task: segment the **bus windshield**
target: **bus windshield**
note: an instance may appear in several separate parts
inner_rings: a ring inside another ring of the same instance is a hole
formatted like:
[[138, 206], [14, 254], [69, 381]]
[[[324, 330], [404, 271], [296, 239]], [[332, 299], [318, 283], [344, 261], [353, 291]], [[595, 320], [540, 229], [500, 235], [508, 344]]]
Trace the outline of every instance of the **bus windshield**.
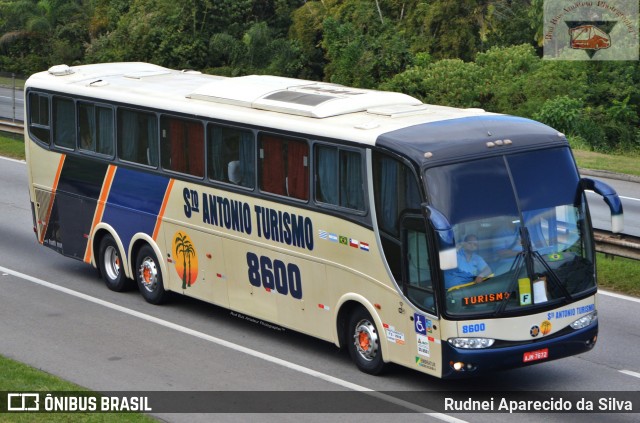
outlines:
[[595, 287], [593, 244], [585, 215], [585, 198], [580, 187], [580, 178], [568, 148], [558, 148], [489, 158], [433, 168], [426, 171], [427, 188], [432, 205], [446, 216], [453, 229], [456, 247], [457, 268], [443, 271], [444, 309], [449, 316], [482, 315], [493, 316], [523, 312], [533, 307], [572, 301], [575, 296], [592, 291]]

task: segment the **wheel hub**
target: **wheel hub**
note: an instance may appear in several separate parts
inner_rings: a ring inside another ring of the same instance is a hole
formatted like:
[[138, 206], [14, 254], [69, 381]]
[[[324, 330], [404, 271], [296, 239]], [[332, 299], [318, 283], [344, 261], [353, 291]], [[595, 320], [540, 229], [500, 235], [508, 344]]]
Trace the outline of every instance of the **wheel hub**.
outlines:
[[105, 268], [107, 275], [111, 280], [115, 280], [118, 278], [120, 271], [120, 258], [117, 249], [112, 246], [108, 246], [105, 250], [104, 258], [105, 262]]
[[156, 265], [154, 261], [150, 257], [146, 257], [140, 265], [139, 270], [139, 278], [143, 285], [149, 292], [153, 292], [157, 286], [158, 280], [158, 270]]
[[353, 337], [356, 349], [362, 358], [368, 361], [372, 361], [377, 356], [379, 349], [379, 341], [377, 332], [374, 325], [370, 321], [362, 320], [356, 325]]

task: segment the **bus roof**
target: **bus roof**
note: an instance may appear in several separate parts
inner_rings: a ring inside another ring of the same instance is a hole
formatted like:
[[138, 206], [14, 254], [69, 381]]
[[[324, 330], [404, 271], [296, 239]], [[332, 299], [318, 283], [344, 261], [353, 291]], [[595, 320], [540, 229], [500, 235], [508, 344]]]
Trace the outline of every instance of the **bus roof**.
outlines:
[[[497, 115], [480, 109], [463, 109], [425, 104], [406, 94], [353, 88], [335, 84], [274, 76], [256, 75], [229, 78], [202, 74], [194, 71], [177, 71], [151, 64], [134, 62], [130, 63], [110, 63], [75, 66], [58, 65], [30, 77], [25, 86], [85, 97], [135, 106], [169, 110], [194, 116], [306, 134], [312, 137], [333, 138], [370, 145], [380, 142], [387, 147], [405, 153], [422, 162], [424, 153], [448, 146], [448, 140], [457, 139], [456, 145], [471, 137], [485, 141], [495, 140], [491, 133], [487, 135], [482, 122], [490, 121], [503, 128], [500, 132], [509, 137], [509, 128], [525, 125], [531, 131], [549, 134], [550, 128], [535, 122], [517, 118], [496, 120]], [[455, 129], [465, 122], [463, 126], [472, 133], [458, 131], [454, 138], [451, 133], [431, 136], [440, 133], [442, 128]], [[479, 130], [477, 137], [471, 135]], [[469, 127], [469, 122], [477, 122]]]

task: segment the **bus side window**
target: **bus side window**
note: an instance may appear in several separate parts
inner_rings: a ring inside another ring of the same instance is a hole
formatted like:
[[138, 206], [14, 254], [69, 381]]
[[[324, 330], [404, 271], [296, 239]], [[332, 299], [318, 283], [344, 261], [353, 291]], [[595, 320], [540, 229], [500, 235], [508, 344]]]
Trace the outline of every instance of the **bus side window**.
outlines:
[[73, 100], [59, 97], [53, 97], [53, 141], [56, 146], [75, 150], [76, 142], [75, 108]]
[[399, 283], [402, 279], [402, 246], [400, 228], [400, 218], [408, 210], [419, 211], [421, 203], [417, 181], [412, 171], [404, 164], [390, 157], [374, 151], [373, 169], [376, 216], [384, 253], [389, 267], [393, 275]]
[[341, 149], [331, 146], [318, 145], [315, 150], [316, 164], [315, 170], [316, 188], [316, 201], [360, 211], [365, 211], [364, 198], [364, 187], [361, 156], [359, 152]]
[[403, 228], [403, 242], [405, 266], [405, 272], [403, 280], [403, 291], [407, 297], [415, 304], [430, 312], [435, 314], [435, 298], [432, 281], [425, 222], [422, 216], [419, 214], [414, 216], [405, 217], [402, 224]]
[[155, 114], [125, 109], [118, 109], [118, 154], [120, 159], [145, 165], [157, 167], [158, 163], [158, 135], [157, 118]]
[[163, 168], [177, 172], [198, 177], [204, 177], [204, 129], [202, 123], [198, 121], [192, 121], [166, 116], [162, 116], [161, 121], [161, 148], [162, 164]]
[[261, 168], [260, 187], [263, 191], [279, 195], [286, 196], [302, 200], [308, 200], [309, 188], [309, 168], [308, 164], [309, 154], [309, 148], [306, 141], [288, 138], [270, 134], [262, 134], [260, 138], [260, 150]]
[[112, 156], [114, 149], [114, 122], [113, 109], [86, 103], [78, 103], [79, 133], [79, 149], [106, 155]]
[[208, 164], [209, 179], [217, 181], [231, 183], [248, 188], [253, 188], [255, 184], [255, 141], [254, 134], [249, 131], [226, 127], [210, 124], [208, 128], [208, 153], [209, 157]]
[[29, 127], [32, 134], [34, 136], [40, 141], [48, 145], [50, 141], [49, 108], [49, 97], [43, 94], [31, 92], [28, 97], [29, 105], [28, 109], [29, 111]]

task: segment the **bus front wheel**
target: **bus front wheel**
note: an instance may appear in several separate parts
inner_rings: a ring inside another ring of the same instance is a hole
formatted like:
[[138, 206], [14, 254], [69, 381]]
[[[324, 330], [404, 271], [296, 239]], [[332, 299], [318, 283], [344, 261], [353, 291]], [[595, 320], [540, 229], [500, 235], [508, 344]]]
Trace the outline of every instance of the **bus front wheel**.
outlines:
[[136, 265], [136, 280], [141, 294], [148, 303], [155, 304], [161, 304], [167, 299], [167, 293], [164, 289], [162, 275], [159, 263], [154, 250], [148, 245], [144, 245], [140, 250], [137, 256]]
[[111, 235], [107, 234], [101, 240], [99, 248], [99, 263], [101, 275], [107, 287], [111, 290], [118, 292], [124, 291], [132, 287], [132, 281], [126, 277], [122, 264], [121, 254], [117, 244]]
[[347, 342], [349, 352], [352, 359], [360, 370], [369, 374], [376, 375], [383, 372], [385, 365], [382, 354], [380, 334], [369, 312], [363, 308], [359, 307], [352, 312], [349, 320]]

